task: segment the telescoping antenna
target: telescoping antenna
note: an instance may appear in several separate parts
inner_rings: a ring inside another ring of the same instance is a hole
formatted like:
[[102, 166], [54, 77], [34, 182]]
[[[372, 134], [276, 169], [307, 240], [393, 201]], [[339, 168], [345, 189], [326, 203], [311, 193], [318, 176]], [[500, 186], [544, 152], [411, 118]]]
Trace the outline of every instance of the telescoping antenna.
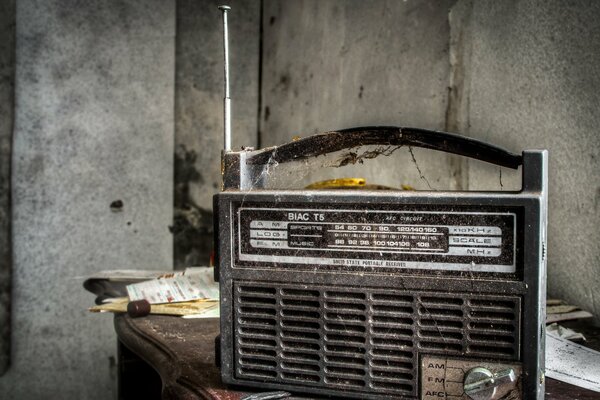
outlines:
[[228, 34], [227, 14], [231, 7], [226, 5], [222, 5], [217, 8], [222, 11], [223, 21], [223, 37], [224, 59], [224, 151], [231, 151], [231, 104], [229, 84], [229, 57]]

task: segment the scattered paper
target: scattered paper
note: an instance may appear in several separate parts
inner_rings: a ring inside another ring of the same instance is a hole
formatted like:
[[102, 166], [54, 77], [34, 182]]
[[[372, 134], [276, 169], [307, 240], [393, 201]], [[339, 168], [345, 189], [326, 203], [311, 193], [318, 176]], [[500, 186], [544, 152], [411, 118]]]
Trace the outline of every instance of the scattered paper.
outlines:
[[166, 271], [144, 270], [128, 270], [108, 270], [97, 272], [93, 275], [85, 280], [83, 284], [84, 288], [97, 295], [96, 304], [108, 302], [112, 298], [117, 298], [127, 296], [126, 286], [132, 284], [152, 279], [163, 278], [183, 275], [186, 271]]
[[580, 310], [580, 308], [576, 306], [570, 305], [555, 305], [551, 306], [547, 306], [546, 314], [554, 314], [567, 313], [575, 311]]
[[120, 270], [105, 270], [94, 273], [94, 275], [86, 278], [89, 280], [101, 280], [120, 281], [143, 280], [155, 279], [156, 278], [183, 275], [185, 271], [171, 271], [149, 270], [122, 269]]
[[127, 286], [127, 292], [130, 300], [133, 301], [145, 299], [151, 304], [171, 303], [202, 299], [212, 299], [217, 300], [219, 296], [219, 289], [213, 278], [213, 268], [204, 267], [202, 268], [189, 268], [183, 273], [167, 278], [156, 279], [133, 284]]
[[197, 314], [185, 315], [181, 317], [187, 319], [208, 318], [220, 318], [220, 310], [219, 303], [217, 302], [215, 307], [208, 309], [205, 310], [200, 313]]
[[549, 324], [562, 321], [581, 319], [594, 317], [593, 315], [586, 311], [575, 311], [571, 312], [556, 314], [548, 314], [546, 317], [546, 324]]
[[561, 326], [556, 323], [554, 323], [546, 327], [546, 332], [567, 340], [586, 340], [584, 335], [571, 329]]
[[556, 322], [580, 319], [594, 317], [591, 313], [581, 310], [581, 308], [577, 306], [567, 304], [564, 300], [558, 299], [547, 299], [546, 304], [547, 305], [546, 312], [546, 324], [551, 324]]
[[594, 391], [600, 392], [600, 352], [596, 351], [574, 343], [559, 337], [552, 333], [547, 331], [546, 336], [546, 376], [554, 379]]

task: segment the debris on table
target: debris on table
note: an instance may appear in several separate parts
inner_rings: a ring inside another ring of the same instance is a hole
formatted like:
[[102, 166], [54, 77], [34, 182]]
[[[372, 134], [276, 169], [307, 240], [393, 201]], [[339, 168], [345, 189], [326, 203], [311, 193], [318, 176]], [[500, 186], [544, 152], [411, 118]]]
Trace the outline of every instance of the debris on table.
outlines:
[[219, 296], [219, 289], [213, 278], [214, 271], [213, 268], [203, 267], [186, 269], [184, 273], [172, 277], [155, 279], [129, 285], [126, 287], [128, 296], [131, 301], [146, 299], [150, 304], [155, 304], [179, 302], [201, 299], [210, 299], [217, 300]]
[[119, 270], [106, 270], [98, 272], [93, 275], [86, 278], [83, 284], [84, 288], [97, 296], [95, 300], [96, 304], [102, 304], [109, 301], [113, 298], [123, 297], [127, 295], [126, 286], [130, 284], [155, 279], [175, 276], [184, 274], [185, 271], [168, 271], [146, 270], [138, 270], [123, 269]]
[[[139, 317], [151, 314], [157, 314], [181, 316], [188, 318], [206, 318], [219, 317], [219, 286], [213, 280], [214, 269], [209, 267], [194, 267], [182, 271], [142, 273], [137, 275], [128, 273], [128, 271], [108, 271], [102, 274], [103, 288], [109, 282], [119, 282], [121, 289], [103, 297], [101, 302], [95, 301], [99, 305], [89, 308], [90, 312], [104, 312], [127, 313], [132, 317]], [[143, 276], [151, 278], [134, 283], [130, 282], [126, 285], [122, 285], [124, 275], [128, 279]], [[91, 277], [84, 286], [89, 289]], [[120, 294], [118, 297], [110, 295]]]
[[586, 311], [582, 310], [577, 306], [567, 304], [563, 300], [555, 299], [547, 299], [546, 324], [551, 324], [556, 322], [589, 318], [593, 317], [593, 315]]
[[571, 341], [586, 341], [584, 335], [571, 329], [559, 325], [555, 322], [576, 320], [594, 317], [591, 313], [581, 310], [578, 306], [570, 305], [559, 299], [547, 299], [546, 328], [545, 376], [587, 389], [600, 392], [600, 352], [591, 349], [577, 344]]
[[591, 349], [577, 344], [560, 337], [554, 333], [546, 331], [546, 349], [545, 372], [546, 377], [551, 378], [587, 389], [600, 392], [600, 352]]
[[554, 335], [560, 338], [572, 341], [584, 341], [586, 340], [584, 335], [571, 329], [561, 326], [556, 323], [551, 324], [546, 327], [546, 332]]
[[[194, 316], [199, 317], [210, 312], [209, 315], [213, 315], [215, 310], [219, 311], [219, 304], [217, 300], [203, 299], [174, 303], [156, 304], [150, 304], [149, 314], [156, 314], [182, 316]], [[116, 299], [111, 302], [91, 307], [88, 311], [95, 312], [103, 312], [124, 313], [128, 312], [128, 305], [131, 303], [128, 297], [124, 297]]]

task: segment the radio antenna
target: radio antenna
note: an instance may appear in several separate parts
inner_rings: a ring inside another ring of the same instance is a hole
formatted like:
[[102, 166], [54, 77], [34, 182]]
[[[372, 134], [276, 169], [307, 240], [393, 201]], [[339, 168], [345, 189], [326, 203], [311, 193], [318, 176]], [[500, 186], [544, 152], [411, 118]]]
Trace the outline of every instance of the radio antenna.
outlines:
[[223, 37], [224, 59], [224, 151], [231, 151], [231, 104], [229, 84], [229, 56], [228, 33], [227, 14], [231, 7], [226, 5], [222, 5], [217, 8], [222, 11], [223, 21]]

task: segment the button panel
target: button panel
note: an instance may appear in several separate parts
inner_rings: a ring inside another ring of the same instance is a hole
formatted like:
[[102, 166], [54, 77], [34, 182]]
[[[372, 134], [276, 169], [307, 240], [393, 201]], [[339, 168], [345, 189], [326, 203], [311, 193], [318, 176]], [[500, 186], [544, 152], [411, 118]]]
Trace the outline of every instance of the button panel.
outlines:
[[484, 368], [489, 370], [493, 375], [509, 369], [513, 369], [516, 379], [514, 382], [507, 382], [497, 387], [493, 399], [501, 399], [510, 394], [510, 399], [522, 399], [521, 393], [521, 378], [522, 369], [520, 363], [501, 363], [476, 360], [450, 358], [435, 356], [423, 356], [421, 360], [421, 400], [445, 399], [450, 400], [472, 400], [464, 391], [464, 383], [466, 374], [475, 368]]

